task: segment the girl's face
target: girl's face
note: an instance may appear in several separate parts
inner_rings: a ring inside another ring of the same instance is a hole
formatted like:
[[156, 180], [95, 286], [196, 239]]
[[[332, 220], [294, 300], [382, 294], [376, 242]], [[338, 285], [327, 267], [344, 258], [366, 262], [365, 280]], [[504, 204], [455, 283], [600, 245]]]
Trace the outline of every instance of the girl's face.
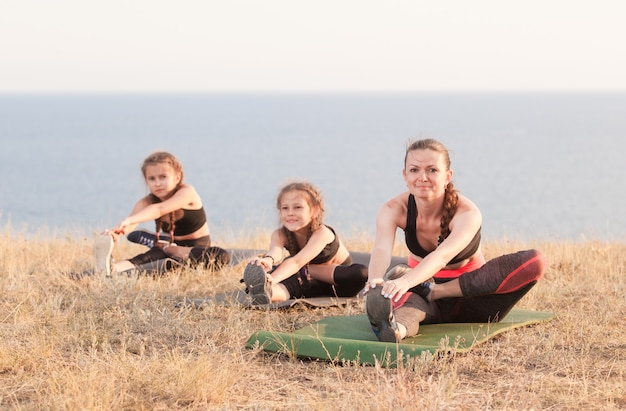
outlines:
[[300, 191], [290, 191], [283, 194], [280, 200], [280, 218], [281, 222], [289, 231], [294, 232], [307, 229], [313, 218], [317, 215], [318, 209], [310, 206], [307, 200], [306, 194]]
[[444, 155], [438, 152], [428, 149], [422, 150], [413, 150], [408, 153], [403, 175], [409, 191], [417, 198], [436, 198], [444, 195], [446, 185], [451, 181], [452, 175], [452, 170], [448, 170], [444, 159]]
[[170, 164], [164, 163], [158, 163], [156, 164], [148, 165], [145, 169], [145, 180], [150, 192], [161, 200], [165, 200], [171, 196], [181, 180], [181, 173], [177, 173]]

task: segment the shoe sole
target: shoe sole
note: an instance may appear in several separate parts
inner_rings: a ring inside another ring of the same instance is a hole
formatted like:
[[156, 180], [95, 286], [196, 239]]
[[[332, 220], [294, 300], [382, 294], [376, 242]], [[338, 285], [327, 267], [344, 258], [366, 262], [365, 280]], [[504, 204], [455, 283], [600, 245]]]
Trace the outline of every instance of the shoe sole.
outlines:
[[94, 264], [95, 273], [103, 273], [106, 275], [111, 275], [111, 257], [113, 249], [114, 242], [111, 236], [107, 235], [102, 235], [95, 239], [93, 250], [95, 266]]
[[245, 284], [248, 290], [249, 295], [252, 300], [252, 304], [256, 305], [267, 304], [271, 303], [266, 287], [266, 274], [263, 268], [255, 264], [248, 264], [245, 269], [243, 275]]
[[382, 290], [382, 287], [376, 287], [368, 292], [366, 303], [366, 311], [371, 325], [377, 329], [378, 329], [378, 339], [382, 342], [399, 342], [399, 335], [392, 325], [392, 304], [390, 299], [386, 298], [381, 294]]

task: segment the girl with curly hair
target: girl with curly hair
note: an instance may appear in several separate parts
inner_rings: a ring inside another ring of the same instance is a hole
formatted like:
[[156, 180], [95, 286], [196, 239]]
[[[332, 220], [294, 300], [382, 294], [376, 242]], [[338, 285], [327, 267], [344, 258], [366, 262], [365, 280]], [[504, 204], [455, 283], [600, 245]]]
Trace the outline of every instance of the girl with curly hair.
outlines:
[[[279, 211], [281, 226], [271, 234], [269, 250], [263, 255], [250, 260], [244, 271], [244, 281], [253, 304], [264, 304], [283, 301], [293, 298], [328, 296], [347, 297], [356, 295], [362, 290], [367, 278], [367, 269], [364, 265], [353, 264], [350, 254], [333, 229], [323, 223], [324, 205], [322, 197], [318, 189], [308, 182], [294, 182], [283, 187], [278, 194], [276, 207]], [[289, 256], [283, 260], [283, 253], [286, 248]]]

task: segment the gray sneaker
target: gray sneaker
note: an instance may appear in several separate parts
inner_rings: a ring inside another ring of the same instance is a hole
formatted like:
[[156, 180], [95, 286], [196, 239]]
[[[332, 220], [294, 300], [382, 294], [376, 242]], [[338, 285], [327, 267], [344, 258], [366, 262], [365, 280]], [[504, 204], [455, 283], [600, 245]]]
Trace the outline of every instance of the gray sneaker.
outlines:
[[254, 264], [248, 264], [245, 269], [243, 275], [244, 282], [246, 286], [246, 291], [252, 300], [252, 304], [255, 305], [269, 304], [271, 301], [271, 285], [267, 280], [265, 271], [261, 266]]
[[95, 239], [93, 249], [95, 274], [105, 274], [106, 276], [110, 276], [112, 272], [112, 266], [111, 268], [112, 258], [111, 259], [114, 243], [113, 239], [109, 234], [104, 234], [99, 236]]
[[373, 331], [381, 342], [400, 342], [400, 333], [392, 311], [392, 301], [382, 295], [382, 286], [378, 286], [369, 291], [366, 298], [366, 311]]
[[407, 265], [403, 264], [397, 264], [389, 269], [386, 273], [383, 278], [385, 281], [394, 280], [403, 276], [409, 271], [412, 269]]

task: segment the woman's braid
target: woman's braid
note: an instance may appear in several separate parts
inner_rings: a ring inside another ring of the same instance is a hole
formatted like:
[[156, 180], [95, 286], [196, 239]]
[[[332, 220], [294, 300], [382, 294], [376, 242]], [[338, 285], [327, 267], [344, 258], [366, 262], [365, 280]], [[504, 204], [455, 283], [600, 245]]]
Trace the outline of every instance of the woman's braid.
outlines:
[[458, 194], [452, 182], [449, 182], [446, 187], [445, 190], [442, 215], [440, 227], [441, 227], [441, 232], [438, 241], [439, 244], [446, 238], [449, 236], [450, 232], [449, 224], [456, 212], [458, 207]]

